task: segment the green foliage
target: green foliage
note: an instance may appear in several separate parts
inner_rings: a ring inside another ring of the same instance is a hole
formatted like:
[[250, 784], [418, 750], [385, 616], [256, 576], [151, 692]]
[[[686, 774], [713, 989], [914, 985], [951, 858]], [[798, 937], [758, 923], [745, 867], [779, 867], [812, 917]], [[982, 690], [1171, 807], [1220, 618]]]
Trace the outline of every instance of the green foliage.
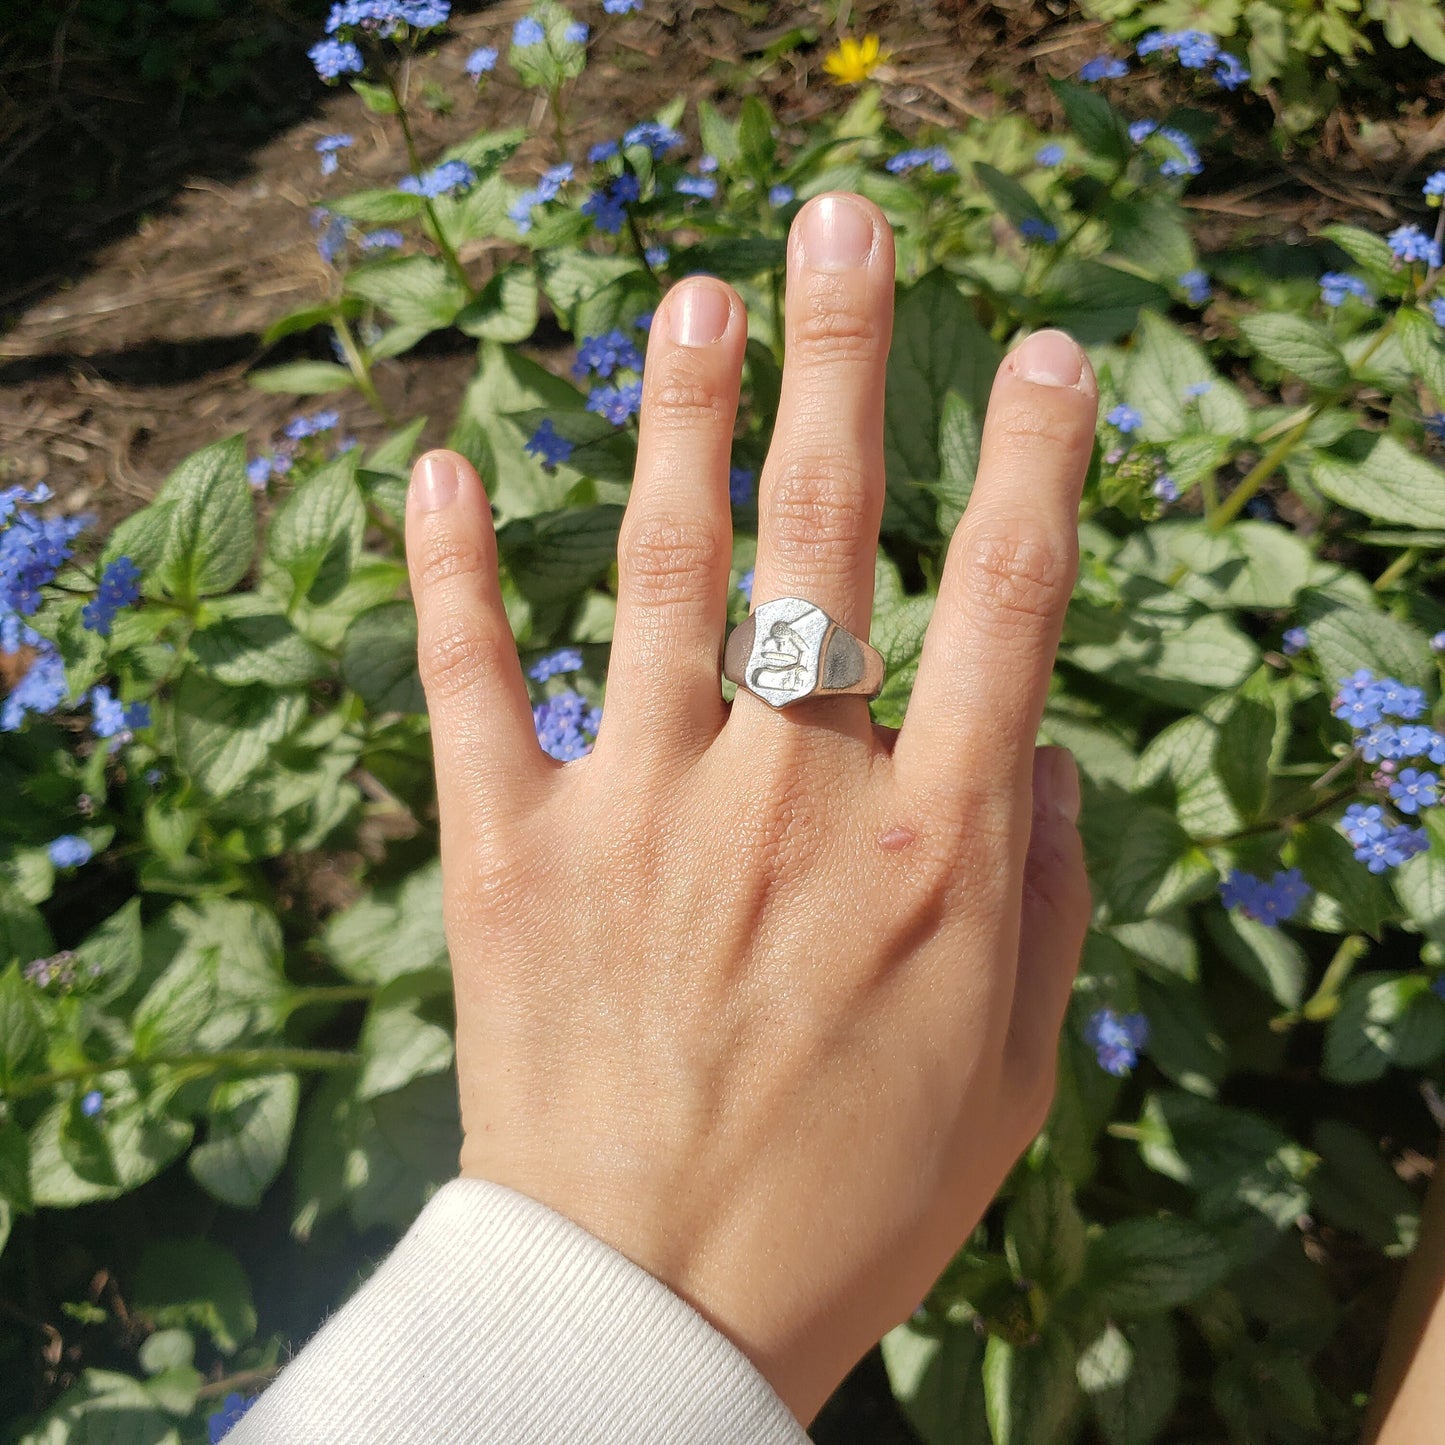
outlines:
[[1288, 133], [1314, 129], [1340, 99], [1341, 87], [1379, 89], [1382, 56], [1379, 40], [1396, 50], [1413, 46], [1435, 63], [1445, 63], [1445, 14], [1438, 0], [1081, 0], [1081, 8], [1089, 18], [1110, 22], [1120, 40], [1134, 41], [1147, 32], [1195, 29], [1217, 36], [1248, 65], [1253, 89], [1272, 95], [1277, 121]]
[[[1079, 758], [1094, 911], [1048, 1123], [967, 1245], [883, 1351], [899, 1401], [928, 1444], [1352, 1439], [1366, 1381], [1330, 1378], [1345, 1305], [1314, 1219], [1349, 1237], [1351, 1275], [1412, 1248], [1419, 1202], [1384, 1150], [1409, 1137], [1419, 1087], [1445, 1060], [1445, 827], [1427, 806], [1428, 852], [1373, 873], [1340, 826], [1347, 805], [1388, 801], [1388, 781], [1332, 706], [1341, 681], [1362, 668], [1423, 690], [1422, 727], [1439, 718], [1445, 480], [1432, 439], [1445, 382], [1433, 270], [1398, 264], [1380, 236], [1338, 225], [1324, 233], [1381, 301], [1331, 309], [1287, 277], [1255, 279], [1199, 326], [1188, 273], [1201, 264], [1182, 189], [1099, 90], [1060, 82], [1067, 159], [1045, 168], [1017, 117], [938, 137], [954, 169], [895, 175], [883, 163], [905, 147], [871, 91], [790, 146], [760, 94], [732, 106], [669, 107], [656, 122], [698, 134], [718, 163], [712, 205], [681, 192], [686, 146], [633, 141], [524, 205], [517, 130], [481, 134], [447, 151], [474, 179], [444, 197], [376, 187], [333, 202], [335, 216], [405, 231], [403, 255], [338, 252], [331, 298], [275, 323], [271, 336], [329, 327], [342, 360], [271, 367], [256, 384], [305, 396], [351, 387], [379, 408], [373, 367], [446, 327], [477, 338], [476, 367], [449, 434], [485, 478], [496, 526], [502, 598], [526, 659], [578, 646], [583, 669], [533, 686], [535, 703], [570, 686], [601, 703], [616, 600], [616, 544], [637, 453], [637, 425], [588, 408], [589, 395], [637, 375], [562, 376], [521, 349], [540, 326], [645, 345], [644, 320], [675, 278], [707, 268], [738, 286], [752, 321], [733, 461], [756, 473], [778, 414], [786, 224], [800, 199], [839, 186], [874, 197], [894, 222], [900, 266], [884, 435], [886, 485], [871, 634], [889, 666], [874, 718], [902, 725], [951, 536], [971, 502], [993, 374], [1028, 329], [1065, 324], [1090, 346], [1103, 413], [1080, 516], [1080, 569], [1041, 735]], [[23, 804], [0, 823], [0, 1295], [23, 1279], [66, 1347], [64, 1379], [19, 1366], [0, 1371], [0, 1411], [21, 1441], [196, 1440], [217, 1380], [261, 1381], [352, 1283], [350, 1258], [374, 1257], [455, 1169], [459, 1130], [429, 735], [401, 549], [407, 479], [425, 419], [411, 417], [370, 453], [303, 440], [258, 484], [236, 436], [199, 450], [99, 550], [139, 567], [141, 596], [102, 637], [80, 612], [97, 581], [87, 553], [58, 577], [29, 625], [64, 667], [69, 699], [0, 736], [0, 767]], [[511, 51], [515, 77], [547, 94], [565, 141], [568, 86], [587, 59], [558, 3], [536, 10], [546, 41]], [[1222, 901], [1221, 886], [1296, 869], [1311, 896], [1282, 920]], [[1137, 1058], [1109, 1060], [1090, 1027], [1105, 1009], [1147, 1021]], [[150, 715], [113, 739], [95, 735], [96, 685]], [[753, 566], [759, 513], [753, 499], [734, 506], [733, 578]], [[614, 231], [583, 207], [598, 188], [636, 186]], [[275, 1274], [329, 1279], [304, 1306], [277, 1308]], [[56, 865], [46, 844], [74, 833], [97, 854], [86, 866]], [[392, 91], [375, 68], [357, 86], [384, 118]], [[1270, 3], [1233, 14], [1263, 34]], [[545, 425], [566, 454], [549, 459], [533, 439]], [[257, 1262], [305, 1246], [294, 1271]], [[1147, 24], [1196, 20], [1154, 4]], [[469, 256], [505, 257], [483, 278]], [[119, 1294], [86, 1294], [101, 1271]]]

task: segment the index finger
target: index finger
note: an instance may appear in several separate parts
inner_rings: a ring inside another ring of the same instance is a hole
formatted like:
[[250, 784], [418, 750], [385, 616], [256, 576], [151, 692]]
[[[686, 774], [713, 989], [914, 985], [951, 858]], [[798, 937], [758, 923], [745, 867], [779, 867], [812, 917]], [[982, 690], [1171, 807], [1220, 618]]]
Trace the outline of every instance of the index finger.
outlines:
[[[965, 812], [1016, 840], [1021, 862], [1028, 835], [1029, 787], [1034, 745], [1064, 616], [1077, 571], [1077, 512], [1095, 431], [1097, 389], [1092, 370], [1079, 345], [1061, 331], [1043, 331], [1030, 336], [1004, 360], [996, 376], [986, 416], [977, 484], [951, 541], [912, 696], [892, 757], [900, 785], [914, 788], [961, 822]], [[977, 818], [981, 793], [997, 800], [1007, 817]]]

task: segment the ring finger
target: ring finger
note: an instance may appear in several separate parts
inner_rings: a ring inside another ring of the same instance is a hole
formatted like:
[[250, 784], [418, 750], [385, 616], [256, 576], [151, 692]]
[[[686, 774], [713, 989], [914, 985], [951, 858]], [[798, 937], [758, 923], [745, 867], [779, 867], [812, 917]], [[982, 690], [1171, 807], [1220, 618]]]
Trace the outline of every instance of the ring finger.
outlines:
[[[759, 541], [752, 597], [754, 605], [783, 596], [801, 596], [815, 603], [843, 627], [866, 640], [871, 618], [876, 550], [884, 497], [883, 424], [885, 370], [892, 325], [894, 254], [891, 230], [877, 207], [855, 195], [831, 194], [810, 200], [796, 219], [789, 242], [786, 299], [786, 358], [778, 416], [759, 491]], [[867, 699], [847, 696], [802, 700], [785, 711], [799, 722], [822, 722], [872, 743]], [[750, 727], [773, 707], [740, 689], [733, 713]]]

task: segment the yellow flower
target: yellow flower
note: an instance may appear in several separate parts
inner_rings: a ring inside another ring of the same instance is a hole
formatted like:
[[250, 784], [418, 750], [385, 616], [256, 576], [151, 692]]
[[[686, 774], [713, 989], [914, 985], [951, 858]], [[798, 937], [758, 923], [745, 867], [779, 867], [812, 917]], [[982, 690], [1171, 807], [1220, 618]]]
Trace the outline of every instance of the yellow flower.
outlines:
[[868, 79], [876, 68], [890, 58], [891, 52], [881, 50], [878, 35], [868, 34], [860, 41], [848, 36], [824, 59], [824, 69], [833, 76], [836, 84], [858, 84]]

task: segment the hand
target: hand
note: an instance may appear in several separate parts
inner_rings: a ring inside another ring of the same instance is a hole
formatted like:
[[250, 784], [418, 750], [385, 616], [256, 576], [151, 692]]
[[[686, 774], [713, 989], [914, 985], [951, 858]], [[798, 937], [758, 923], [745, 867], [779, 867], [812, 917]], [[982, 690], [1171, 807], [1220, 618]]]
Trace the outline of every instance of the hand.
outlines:
[[[672, 287], [650, 327], [637, 473], [620, 533], [618, 601], [603, 724], [591, 755], [563, 765], [542, 753], [499, 587], [489, 504], [475, 471], [450, 452], [423, 456], [413, 477], [406, 532], [438, 777], [446, 921], [456, 987], [464, 1173], [510, 1186], [569, 1216], [685, 1297], [749, 1356], [805, 1425], [860, 1355], [919, 1303], [1047, 1115], [1056, 1047], [1088, 915], [1072, 758], [1033, 745], [1077, 560], [1076, 511], [1095, 426], [1096, 384], [1081, 350], [1061, 332], [1037, 333], [1005, 359], [993, 387], [976, 490], [952, 542], [904, 727], [876, 727], [861, 696], [807, 699], [779, 712], [744, 690], [727, 706], [719, 688], [731, 546], [727, 475], [747, 323], [740, 297], [722, 282], [698, 276]], [[800, 594], [866, 638], [884, 493], [883, 398], [895, 274], [892, 235], [880, 211], [855, 196], [814, 198], [796, 220], [788, 250], [786, 366], [776, 431], [762, 478], [754, 602]]]

